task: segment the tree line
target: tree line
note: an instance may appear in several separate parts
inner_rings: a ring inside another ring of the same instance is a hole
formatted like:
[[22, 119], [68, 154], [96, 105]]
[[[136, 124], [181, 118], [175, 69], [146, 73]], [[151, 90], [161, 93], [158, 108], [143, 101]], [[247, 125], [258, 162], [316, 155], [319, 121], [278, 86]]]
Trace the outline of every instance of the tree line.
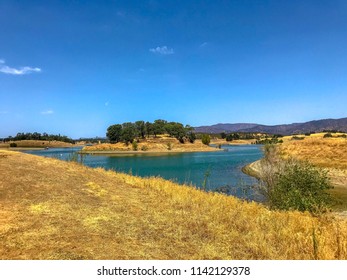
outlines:
[[72, 143], [72, 145], [75, 141], [68, 137], [63, 135], [58, 134], [58, 135], [43, 133], [43, 134], [36, 132], [32, 133], [17, 133], [17, 135], [13, 137], [11, 136], [10, 136], [6, 138], [0, 139], [1, 140], [5, 142], [13, 141], [30, 140], [50, 141], [61, 141], [63, 142]]
[[135, 139], [138, 141], [147, 137], [156, 137], [161, 134], [166, 134], [177, 139], [182, 143], [186, 143], [184, 142], [187, 141], [194, 143], [196, 136], [194, 132], [193, 133], [194, 128], [189, 125], [184, 125], [180, 123], [176, 122], [169, 122], [165, 120], [159, 119], [152, 123], [143, 121], [142, 120], [134, 122], [126, 122], [122, 124], [114, 124], [108, 127], [106, 134], [111, 143], [123, 142], [127, 144], [132, 143]]

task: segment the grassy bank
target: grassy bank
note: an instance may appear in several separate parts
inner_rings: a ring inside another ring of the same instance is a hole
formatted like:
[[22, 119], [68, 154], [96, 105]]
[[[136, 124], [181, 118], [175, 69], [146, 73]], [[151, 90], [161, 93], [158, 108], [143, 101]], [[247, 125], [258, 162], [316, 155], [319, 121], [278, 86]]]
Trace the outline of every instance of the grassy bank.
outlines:
[[[51, 148], [67, 147], [71, 147], [76, 146], [70, 143], [59, 141], [29, 140], [23, 140], [19, 141], [13, 141], [5, 143], [0, 143], [0, 149], [21, 150], [29, 149], [33, 148], [34, 149], [43, 149], [48, 147]], [[10, 147], [11, 142], [12, 144], [13, 143], [17, 146], [15, 147]]]
[[0, 151], [0, 169], [2, 175], [0, 181], [0, 259], [7, 259], [347, 259], [347, 222], [333, 217], [313, 217], [308, 214], [296, 212], [273, 212], [256, 203], [247, 203], [235, 198], [219, 194], [207, 193], [157, 178], [144, 179], [101, 169], [93, 169], [73, 163], [8, 151]]
[[156, 138], [152, 137], [151, 138], [141, 139], [140, 142], [136, 142], [136, 146], [129, 144], [127, 145], [121, 142], [113, 144], [102, 144], [84, 147], [81, 153], [88, 153], [95, 154], [99, 153], [103, 154], [108, 153], [155, 153], [190, 152], [195, 152], [216, 151], [216, 148], [211, 147], [207, 145], [202, 144], [201, 140], [197, 140], [193, 143], [186, 142], [181, 144], [177, 139], [171, 137], [165, 136], [161, 136]]
[[[326, 170], [334, 189], [328, 191], [335, 197], [335, 202], [333, 209], [337, 211], [347, 211], [347, 143], [347, 139], [339, 137], [339, 133], [331, 134], [334, 137], [324, 138], [325, 133], [318, 133], [307, 136], [303, 135], [297, 136], [303, 138], [300, 140], [293, 140], [292, 137], [287, 136], [283, 138], [284, 142], [283, 144], [278, 144], [279, 152], [283, 158], [293, 158], [304, 161], [308, 161], [317, 166]], [[248, 175], [259, 178], [261, 170], [261, 160], [243, 167], [243, 171]]]
[[302, 140], [286, 141], [279, 147], [283, 157], [293, 157], [297, 159], [308, 161], [317, 166], [326, 169], [333, 185], [334, 185], [334, 189], [330, 191], [336, 199], [337, 202], [333, 209], [347, 211], [347, 139], [345, 138], [338, 137], [339, 133], [332, 134], [333, 137], [325, 138], [323, 132], [306, 137]]

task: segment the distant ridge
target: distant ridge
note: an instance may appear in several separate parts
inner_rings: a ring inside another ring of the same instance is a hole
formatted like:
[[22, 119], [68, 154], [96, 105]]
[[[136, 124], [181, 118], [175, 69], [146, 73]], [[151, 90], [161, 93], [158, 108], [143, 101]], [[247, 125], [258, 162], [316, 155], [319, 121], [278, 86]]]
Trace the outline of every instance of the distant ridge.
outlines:
[[347, 118], [342, 118], [340, 119], [327, 119], [308, 121], [310, 122], [275, 125], [271, 126], [258, 124], [248, 123], [237, 123], [233, 124], [227, 123], [221, 123], [209, 126], [203, 126], [195, 127], [195, 133], [219, 133], [226, 132], [224, 133], [237, 132], [254, 132], [274, 134], [280, 134], [284, 135], [297, 134], [310, 132], [335, 131], [333, 130], [347, 132]]

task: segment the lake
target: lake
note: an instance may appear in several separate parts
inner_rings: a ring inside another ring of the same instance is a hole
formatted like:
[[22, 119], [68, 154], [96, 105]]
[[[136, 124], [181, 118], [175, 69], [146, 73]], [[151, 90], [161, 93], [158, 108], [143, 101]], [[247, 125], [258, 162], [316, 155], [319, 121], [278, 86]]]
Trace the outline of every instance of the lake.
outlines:
[[[163, 154], [103, 155], [83, 155], [83, 164], [92, 167], [101, 167], [144, 177], [155, 176], [159, 176], [179, 183], [183, 183], [211, 191], [219, 191], [242, 198], [260, 201], [262, 200], [261, 195], [256, 192], [253, 187], [257, 182], [257, 180], [245, 174], [241, 171], [242, 167], [261, 158], [263, 153], [260, 145], [249, 145], [231, 146], [222, 146], [222, 150], [216, 150], [216, 152], [173, 153]], [[66, 160], [70, 160], [74, 157], [74, 153], [78, 152], [81, 148], [76, 147], [74, 148], [53, 148], [45, 150], [26, 151], [27, 153]], [[80, 161], [81, 155], [78, 155]]]

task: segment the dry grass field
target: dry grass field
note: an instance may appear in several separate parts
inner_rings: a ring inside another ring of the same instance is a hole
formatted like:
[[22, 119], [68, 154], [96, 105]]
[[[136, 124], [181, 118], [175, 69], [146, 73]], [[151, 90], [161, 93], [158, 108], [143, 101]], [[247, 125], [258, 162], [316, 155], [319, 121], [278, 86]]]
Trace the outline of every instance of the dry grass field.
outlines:
[[0, 259], [347, 259], [347, 221], [331, 216], [313, 217], [307, 213], [270, 211], [262, 205], [246, 202], [220, 194], [208, 193], [158, 178], [144, 179], [101, 169], [93, 169], [71, 162], [67, 162], [10, 151], [0, 151]]
[[[70, 147], [74, 146], [73, 144], [65, 142], [59, 141], [52, 141], [26, 140], [22, 140], [20, 141], [13, 141], [6, 143], [0, 143], [0, 149], [8, 149], [15, 150], [29, 148], [42, 148], [51, 147], [49, 148], [58, 147]], [[10, 148], [10, 143], [16, 143], [18, 147], [14, 148]]]
[[285, 157], [293, 157], [297, 159], [308, 161], [315, 165], [326, 169], [333, 185], [334, 185], [334, 189], [330, 191], [338, 201], [334, 209], [347, 211], [347, 138], [336, 137], [342, 134], [340, 133], [333, 133], [333, 138], [323, 138], [325, 133], [318, 133], [307, 136], [301, 135], [298, 137], [304, 137], [304, 140], [291, 140], [291, 137], [284, 137], [284, 143], [279, 146], [282, 154]]
[[303, 160], [308, 160], [312, 163], [318, 166], [323, 167], [341, 169], [347, 169], [347, 139], [338, 137], [330, 138], [323, 138], [324, 134], [316, 134], [306, 137], [302, 140], [293, 140], [289, 141], [288, 139], [281, 145], [281, 149], [282, 153], [286, 156], [291, 156]]

